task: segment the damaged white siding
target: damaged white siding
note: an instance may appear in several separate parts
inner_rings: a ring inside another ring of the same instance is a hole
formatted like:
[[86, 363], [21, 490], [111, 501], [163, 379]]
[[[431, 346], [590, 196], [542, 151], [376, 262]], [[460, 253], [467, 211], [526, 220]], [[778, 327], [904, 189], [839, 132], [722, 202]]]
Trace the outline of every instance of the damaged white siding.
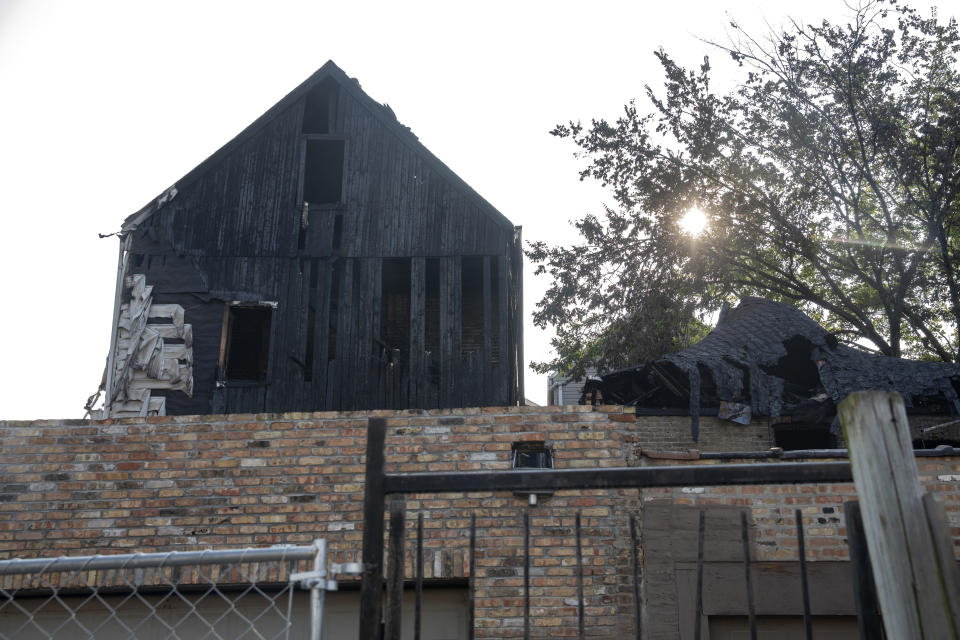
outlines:
[[129, 292], [129, 302], [121, 306], [118, 322], [118, 334], [111, 388], [107, 390], [108, 415], [100, 414], [99, 418], [156, 415], [165, 415], [165, 398], [161, 396], [153, 397], [150, 391], [160, 389], [181, 391], [191, 397], [193, 390], [193, 374], [192, 325], [184, 323], [184, 309], [178, 304], [152, 304], [152, 288], [141, 274], [125, 276], [124, 285]]

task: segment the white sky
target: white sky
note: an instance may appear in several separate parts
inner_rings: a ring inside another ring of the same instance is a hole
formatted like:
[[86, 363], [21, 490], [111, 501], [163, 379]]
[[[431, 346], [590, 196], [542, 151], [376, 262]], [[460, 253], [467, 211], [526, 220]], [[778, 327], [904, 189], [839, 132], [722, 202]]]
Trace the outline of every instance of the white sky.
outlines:
[[[841, 0], [812, 0], [799, 4], [694, 1], [484, 2], [236, 1], [0, 0], [0, 403], [0, 419], [82, 417], [84, 400], [97, 389], [108, 348], [118, 241], [96, 236], [118, 230], [121, 221], [188, 172], [331, 58], [373, 98], [387, 103], [431, 151], [523, 230], [525, 240], [573, 241], [568, 221], [600, 209], [606, 194], [596, 185], [579, 183], [572, 144], [547, 135], [554, 125], [571, 119], [614, 118], [629, 98], [643, 99], [644, 85], [660, 86], [662, 76], [652, 52], [661, 46], [686, 65], [697, 65], [708, 52], [721, 69], [727, 64], [697, 37], [723, 39], [729, 16], [756, 31], [782, 23], [787, 14], [806, 22], [848, 14]], [[533, 328], [529, 317], [547, 285], [525, 266], [525, 360], [546, 359], [549, 336]], [[546, 378], [526, 372], [527, 396], [540, 404], [546, 400]], [[957, 0], [939, 0], [941, 16], [958, 14]]]

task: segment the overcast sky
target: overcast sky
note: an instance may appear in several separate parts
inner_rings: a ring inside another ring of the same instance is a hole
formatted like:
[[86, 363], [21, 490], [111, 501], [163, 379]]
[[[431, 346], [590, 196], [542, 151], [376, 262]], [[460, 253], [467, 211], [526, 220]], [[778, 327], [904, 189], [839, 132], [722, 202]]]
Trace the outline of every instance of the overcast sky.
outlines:
[[[616, 116], [629, 98], [643, 98], [645, 84], [659, 86], [662, 76], [652, 52], [661, 46], [687, 65], [697, 65], [712, 49], [699, 38], [722, 40], [731, 17], [757, 33], [786, 21], [786, 6], [773, 2], [523, 2], [313, 2], [38, 0], [0, 0], [0, 401], [0, 419], [82, 417], [84, 400], [98, 387], [108, 349], [117, 257], [117, 238], [99, 239], [207, 157], [331, 58], [374, 99], [386, 103], [438, 157], [523, 230], [525, 240], [573, 241], [568, 221], [600, 209], [606, 196], [597, 185], [579, 183], [572, 143], [550, 137], [548, 131], [560, 121]], [[547, 358], [549, 335], [534, 329], [529, 318], [547, 283], [525, 272], [526, 361]], [[805, 22], [842, 18], [849, 13], [841, 0], [790, 3], [789, 15]], [[546, 378], [526, 372], [527, 396], [545, 402]], [[940, 1], [940, 15], [957, 15], [956, 0]], [[731, 67], [714, 54], [721, 77]]]

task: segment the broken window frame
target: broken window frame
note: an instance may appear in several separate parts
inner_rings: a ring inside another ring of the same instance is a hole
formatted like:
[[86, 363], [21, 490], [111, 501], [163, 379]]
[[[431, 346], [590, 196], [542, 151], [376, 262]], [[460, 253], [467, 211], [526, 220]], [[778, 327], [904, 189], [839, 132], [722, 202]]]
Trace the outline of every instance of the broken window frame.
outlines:
[[[268, 384], [271, 374], [271, 347], [274, 340], [274, 315], [278, 305], [273, 301], [232, 301], [224, 305], [224, 311], [221, 329], [220, 348], [218, 363], [217, 386], [260, 386]], [[263, 309], [268, 310], [267, 323], [263, 338], [265, 344], [258, 350], [261, 354], [260, 358], [262, 362], [258, 368], [257, 378], [243, 377], [229, 377], [230, 367], [230, 354], [234, 332], [235, 313], [236, 309]]]

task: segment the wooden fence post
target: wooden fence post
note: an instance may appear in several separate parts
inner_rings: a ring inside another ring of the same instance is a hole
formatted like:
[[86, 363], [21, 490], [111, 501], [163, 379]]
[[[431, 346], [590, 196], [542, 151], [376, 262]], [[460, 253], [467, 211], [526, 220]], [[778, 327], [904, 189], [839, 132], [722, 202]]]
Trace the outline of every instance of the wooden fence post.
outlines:
[[902, 640], [960, 639], [960, 602], [951, 599], [957, 567], [952, 555], [947, 562], [937, 550], [937, 544], [944, 534], [933, 530], [946, 524], [941, 521], [931, 527], [930, 522], [936, 518], [927, 513], [911, 444], [909, 426], [902, 397], [894, 392], [865, 391], [852, 393], [838, 405], [838, 411], [849, 451], [852, 469], [861, 508], [863, 523], [887, 638]]

